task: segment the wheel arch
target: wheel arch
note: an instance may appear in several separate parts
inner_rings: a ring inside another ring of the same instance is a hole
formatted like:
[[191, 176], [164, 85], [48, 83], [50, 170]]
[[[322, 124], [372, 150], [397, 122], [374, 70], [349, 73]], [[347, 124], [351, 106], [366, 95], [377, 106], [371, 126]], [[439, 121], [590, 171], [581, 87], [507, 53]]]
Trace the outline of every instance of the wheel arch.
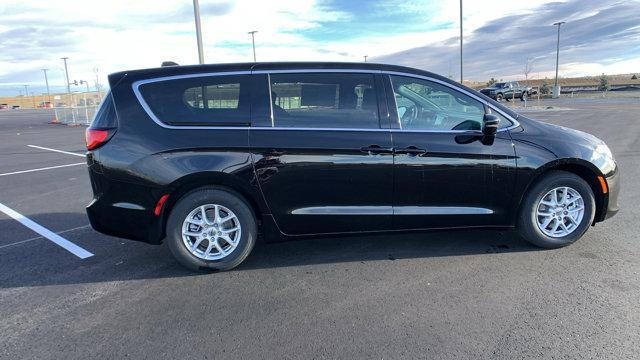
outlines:
[[162, 231], [161, 238], [164, 239], [166, 232], [166, 225], [170, 212], [177, 202], [185, 195], [193, 190], [203, 187], [212, 186], [216, 186], [228, 189], [236, 193], [247, 201], [256, 218], [259, 228], [262, 221], [261, 217], [263, 213], [268, 212], [264, 203], [260, 201], [259, 190], [253, 189], [247, 181], [235, 175], [222, 172], [200, 172], [181, 177], [169, 185], [167, 192], [169, 195], [162, 211]]
[[602, 219], [603, 214], [606, 210], [606, 197], [599, 185], [598, 177], [603, 175], [599, 169], [594, 165], [586, 160], [574, 158], [568, 158], [566, 159], [558, 159], [550, 162], [538, 168], [535, 172], [519, 197], [517, 209], [519, 214], [525, 196], [532, 187], [540, 181], [540, 179], [551, 171], [557, 170], [572, 173], [586, 181], [591, 188], [594, 195], [596, 206], [596, 210], [594, 219], [594, 223]]

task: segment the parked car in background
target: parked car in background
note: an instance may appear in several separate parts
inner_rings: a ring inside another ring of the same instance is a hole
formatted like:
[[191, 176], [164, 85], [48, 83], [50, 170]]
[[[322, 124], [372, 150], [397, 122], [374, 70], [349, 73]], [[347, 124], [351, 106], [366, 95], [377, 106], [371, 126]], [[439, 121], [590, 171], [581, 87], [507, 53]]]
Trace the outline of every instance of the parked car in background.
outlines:
[[618, 212], [619, 170], [605, 142], [582, 132], [529, 119], [467, 87], [433, 73], [404, 67], [366, 63], [254, 63], [168, 67], [121, 72], [109, 75], [110, 89], [86, 133], [88, 171], [94, 196], [86, 210], [92, 227], [102, 233], [155, 244], [165, 242], [178, 261], [192, 270], [228, 270], [240, 264], [252, 250], [259, 231], [267, 242], [315, 236], [438, 229], [515, 228], [532, 244], [555, 249], [578, 241], [590, 226]]
[[20, 105], [14, 105], [10, 108], [15, 109], [20, 109], [21, 108]]
[[522, 101], [526, 100], [533, 92], [532, 88], [526, 85], [522, 85], [516, 81], [511, 81], [507, 82], [499, 82], [495, 83], [488, 87], [481, 89], [480, 92], [485, 95], [499, 102], [505, 100], [509, 101], [516, 98]]
[[53, 104], [52, 103], [47, 101], [48, 102], [41, 102], [38, 104], [38, 108], [53, 108]]
[[8, 104], [0, 104], [0, 109], [9, 109], [9, 108]]

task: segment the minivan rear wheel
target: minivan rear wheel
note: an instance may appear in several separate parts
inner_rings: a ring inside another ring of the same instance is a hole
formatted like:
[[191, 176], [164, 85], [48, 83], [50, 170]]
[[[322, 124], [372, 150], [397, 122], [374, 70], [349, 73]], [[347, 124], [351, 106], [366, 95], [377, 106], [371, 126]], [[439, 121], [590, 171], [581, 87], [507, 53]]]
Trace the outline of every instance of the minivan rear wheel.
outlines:
[[252, 210], [241, 196], [230, 190], [214, 187], [196, 189], [182, 197], [172, 209], [167, 222], [167, 243], [173, 255], [181, 264], [190, 269], [204, 271], [227, 270], [234, 268], [244, 261], [254, 247], [257, 231], [256, 220]]
[[581, 238], [593, 221], [595, 214], [595, 199], [591, 187], [581, 178], [575, 174], [563, 171], [552, 171], [547, 174], [530, 189], [526, 195], [519, 214], [518, 229], [523, 238], [533, 244], [545, 248], [557, 248], [569, 245]]

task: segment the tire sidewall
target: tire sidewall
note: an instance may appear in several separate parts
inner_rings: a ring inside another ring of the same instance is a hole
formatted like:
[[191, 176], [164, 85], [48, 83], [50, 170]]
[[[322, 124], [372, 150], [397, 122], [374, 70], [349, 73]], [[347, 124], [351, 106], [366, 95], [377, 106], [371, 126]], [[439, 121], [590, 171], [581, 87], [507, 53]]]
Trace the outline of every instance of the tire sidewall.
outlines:
[[[582, 237], [592, 223], [595, 215], [595, 200], [592, 189], [584, 180], [574, 174], [560, 171], [554, 171], [539, 182], [532, 188], [527, 197], [523, 211], [520, 215], [520, 227], [525, 238], [536, 245], [548, 248], [555, 248], [568, 245], [576, 241]], [[583, 199], [585, 210], [582, 220], [578, 227], [572, 233], [565, 236], [556, 238], [548, 236], [541, 231], [538, 227], [537, 220], [537, 208], [540, 201], [550, 190], [563, 186], [567, 186], [572, 188], [578, 192]]]
[[[217, 188], [201, 188], [184, 195], [176, 204], [171, 211], [167, 223], [167, 236], [166, 240], [169, 248], [178, 261], [183, 265], [193, 270], [228, 270], [240, 264], [250, 253], [255, 243], [256, 232], [256, 224], [255, 217], [249, 205], [238, 195], [230, 191]], [[182, 225], [188, 214], [199, 206], [207, 204], [218, 204], [230, 209], [237, 217], [242, 229], [239, 244], [233, 252], [221, 259], [213, 260], [206, 260], [198, 258], [189, 251], [182, 240]]]

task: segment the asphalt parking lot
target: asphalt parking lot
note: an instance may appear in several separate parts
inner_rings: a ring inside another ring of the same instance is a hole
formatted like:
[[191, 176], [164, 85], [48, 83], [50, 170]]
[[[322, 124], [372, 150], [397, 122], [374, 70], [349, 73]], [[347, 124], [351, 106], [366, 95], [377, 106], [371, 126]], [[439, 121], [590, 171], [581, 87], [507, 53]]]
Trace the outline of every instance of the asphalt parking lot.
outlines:
[[90, 228], [84, 210], [92, 196], [84, 160], [83, 128], [47, 124], [52, 115], [44, 111], [21, 110], [0, 112], [0, 204], [27, 218], [92, 255], [81, 258], [0, 211], [0, 357], [5, 359], [166, 358], [238, 359], [243, 358], [436, 358], [440, 359], [517, 358], [541, 358], [612, 359], [637, 358], [640, 348], [640, 145], [640, 98], [622, 99], [567, 99], [543, 103], [570, 110], [547, 110], [532, 112], [531, 117], [593, 133], [609, 144], [622, 170], [621, 212], [613, 218], [590, 229], [583, 239], [568, 248], [544, 251], [523, 243], [514, 233], [485, 230], [321, 239], [258, 246], [236, 271], [204, 275], [191, 273], [178, 266], [165, 246], [152, 246], [98, 234]]

